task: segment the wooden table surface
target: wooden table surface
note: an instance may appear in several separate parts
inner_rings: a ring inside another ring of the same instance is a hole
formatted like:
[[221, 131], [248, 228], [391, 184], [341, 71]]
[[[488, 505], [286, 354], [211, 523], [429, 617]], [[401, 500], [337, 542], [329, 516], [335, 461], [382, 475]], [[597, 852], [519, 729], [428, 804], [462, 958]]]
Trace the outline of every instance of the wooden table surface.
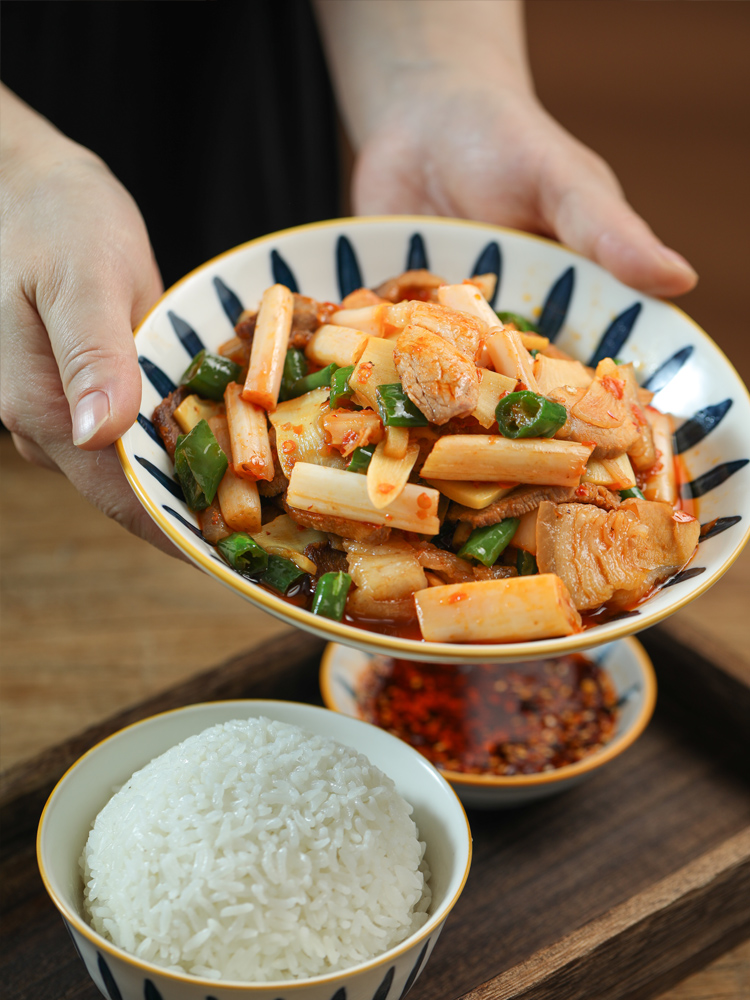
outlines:
[[[629, 4], [533, 0], [528, 4], [532, 59], [539, 91], [548, 108], [569, 128], [607, 157], [618, 173], [630, 197], [664, 239], [684, 252], [703, 276], [698, 289], [680, 303], [718, 341], [747, 382], [750, 375], [745, 273], [748, 257], [747, 192], [748, 130], [732, 126], [748, 120], [747, 44], [750, 25], [748, 4]], [[0, 767], [10, 766], [120, 710], [243, 651], [252, 641], [283, 631], [286, 627], [198, 572], [147, 547], [92, 509], [62, 477], [26, 465], [17, 457], [7, 434], [0, 432], [0, 555], [2, 570], [0, 615], [1, 695]], [[698, 629], [706, 646], [717, 636], [735, 651], [737, 670], [750, 679], [747, 609], [750, 592], [750, 551], [746, 551], [715, 587], [672, 620]], [[663, 1000], [747, 1000], [750, 996], [750, 945], [748, 941], [663, 995]]]

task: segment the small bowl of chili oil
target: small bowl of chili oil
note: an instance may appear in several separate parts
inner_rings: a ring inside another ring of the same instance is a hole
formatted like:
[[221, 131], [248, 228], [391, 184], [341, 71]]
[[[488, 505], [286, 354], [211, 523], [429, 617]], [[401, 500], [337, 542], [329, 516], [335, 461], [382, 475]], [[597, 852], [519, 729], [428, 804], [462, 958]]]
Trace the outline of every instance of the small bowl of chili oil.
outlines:
[[328, 708], [376, 724], [414, 746], [442, 772], [466, 806], [484, 808], [515, 806], [567, 790], [624, 751], [643, 732], [654, 710], [657, 686], [651, 662], [640, 643], [631, 636], [596, 648], [587, 653], [522, 662], [435, 664], [371, 655], [333, 642], [326, 647], [319, 676], [324, 701]]

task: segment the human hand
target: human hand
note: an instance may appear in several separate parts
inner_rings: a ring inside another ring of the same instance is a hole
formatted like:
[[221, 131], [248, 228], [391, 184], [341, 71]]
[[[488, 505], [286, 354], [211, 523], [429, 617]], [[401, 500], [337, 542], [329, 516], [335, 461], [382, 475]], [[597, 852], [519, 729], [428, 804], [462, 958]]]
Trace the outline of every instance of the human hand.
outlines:
[[698, 277], [682, 256], [664, 246], [627, 203], [613, 173], [600, 157], [577, 141], [547, 114], [536, 99], [526, 59], [522, 4], [511, 0], [491, 3], [484, 0], [410, 0], [409, 4], [393, 0], [316, 0], [316, 7], [342, 111], [358, 154], [353, 183], [353, 207], [358, 214], [407, 213], [456, 216], [509, 226], [556, 238], [603, 265], [622, 281], [652, 295], [673, 296], [690, 291]]
[[431, 214], [467, 218], [503, 225], [555, 238], [602, 265], [627, 285], [657, 296], [676, 296], [691, 290], [698, 280], [693, 268], [675, 251], [663, 245], [641, 217], [629, 206], [613, 172], [599, 156], [572, 137], [544, 111], [532, 95], [510, 90], [492, 93], [468, 92], [430, 93], [390, 114], [386, 124], [368, 138], [361, 152], [354, 177], [353, 202], [357, 214]]
[[21, 455], [33, 463], [63, 472], [88, 500], [127, 529], [175, 555], [175, 550], [141, 507], [125, 478], [112, 443], [136, 420], [140, 404], [141, 382], [132, 329], [162, 292], [161, 279], [151, 251], [144, 222], [132, 198], [97, 157], [64, 137], [7, 91], [3, 90], [2, 184], [0, 190], [3, 224], [2, 325], [0, 376], [0, 415]]

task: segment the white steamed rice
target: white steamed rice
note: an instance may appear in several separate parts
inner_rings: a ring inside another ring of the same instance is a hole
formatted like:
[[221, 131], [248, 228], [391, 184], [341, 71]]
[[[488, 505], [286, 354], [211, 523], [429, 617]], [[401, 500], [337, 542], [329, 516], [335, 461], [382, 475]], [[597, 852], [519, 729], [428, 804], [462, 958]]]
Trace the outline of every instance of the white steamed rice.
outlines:
[[146, 961], [195, 976], [252, 982], [305, 978], [350, 967], [398, 944], [426, 921], [431, 896], [424, 853], [409, 807], [390, 779], [354, 750], [287, 724], [260, 718], [219, 724], [182, 742], [135, 773], [98, 814], [83, 853], [84, 907], [94, 929], [120, 947]]

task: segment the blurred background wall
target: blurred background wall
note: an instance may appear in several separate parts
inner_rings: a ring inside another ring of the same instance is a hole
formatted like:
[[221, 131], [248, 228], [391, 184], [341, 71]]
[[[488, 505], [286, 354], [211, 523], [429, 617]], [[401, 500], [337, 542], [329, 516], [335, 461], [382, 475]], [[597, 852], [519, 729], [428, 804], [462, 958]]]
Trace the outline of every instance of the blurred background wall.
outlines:
[[626, 0], [527, 0], [527, 28], [531, 63], [539, 97], [553, 116], [577, 137], [604, 157], [616, 172], [629, 200], [665, 243], [685, 255], [701, 276], [697, 289], [677, 301], [726, 351], [747, 384], [750, 379], [750, 328], [748, 307], [750, 238], [750, 3], [731, 0], [676, 0], [641, 2]]

